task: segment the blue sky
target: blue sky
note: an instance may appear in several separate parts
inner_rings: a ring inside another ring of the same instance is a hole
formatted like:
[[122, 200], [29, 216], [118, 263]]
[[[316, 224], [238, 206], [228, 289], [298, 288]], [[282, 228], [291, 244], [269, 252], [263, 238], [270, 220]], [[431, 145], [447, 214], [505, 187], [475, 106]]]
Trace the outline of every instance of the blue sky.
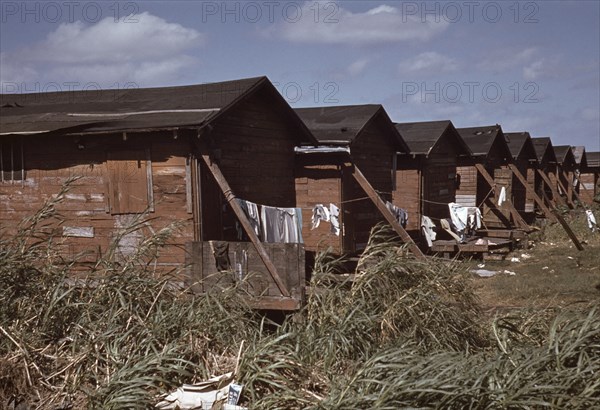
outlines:
[[73, 1], [30, 2], [1, 0], [0, 5], [0, 79], [2, 92], [32, 92], [77, 89], [140, 87], [192, 84], [267, 75], [293, 107], [374, 103], [382, 103], [395, 122], [451, 119], [458, 128], [499, 123], [505, 131], [528, 131], [534, 136], [550, 136], [555, 144], [585, 145], [588, 151], [600, 151], [600, 1], [460, 1], [438, 2], [406, 1], [194, 1], [95, 2]]

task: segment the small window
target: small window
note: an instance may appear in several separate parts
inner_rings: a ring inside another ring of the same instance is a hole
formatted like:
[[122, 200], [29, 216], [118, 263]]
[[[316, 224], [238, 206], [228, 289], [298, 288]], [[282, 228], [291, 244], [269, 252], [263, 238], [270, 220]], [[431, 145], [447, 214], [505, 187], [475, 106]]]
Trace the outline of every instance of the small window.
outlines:
[[152, 195], [152, 182], [151, 165], [149, 157], [149, 153], [139, 149], [139, 151], [121, 151], [109, 152], [107, 160], [110, 214], [125, 214], [142, 213], [148, 209], [152, 211], [153, 200]]
[[0, 182], [5, 183], [12, 183], [18, 181], [23, 181], [25, 177], [23, 146], [21, 138], [2, 138], [0, 141]]

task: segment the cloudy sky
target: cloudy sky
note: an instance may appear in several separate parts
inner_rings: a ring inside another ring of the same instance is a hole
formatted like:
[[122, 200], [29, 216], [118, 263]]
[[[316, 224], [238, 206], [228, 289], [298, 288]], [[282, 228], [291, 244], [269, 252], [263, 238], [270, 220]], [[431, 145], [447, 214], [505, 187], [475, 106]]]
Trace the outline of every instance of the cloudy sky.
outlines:
[[3, 93], [180, 85], [267, 75], [293, 107], [371, 103], [382, 103], [396, 122], [451, 119], [458, 128], [499, 123], [505, 131], [528, 131], [535, 136], [550, 136], [555, 144], [585, 145], [592, 152], [600, 149], [600, 1], [459, 1], [437, 2], [407, 1], [169, 1], [119, 2], [51, 1], [29, 2], [1, 0], [0, 5], [0, 80]]

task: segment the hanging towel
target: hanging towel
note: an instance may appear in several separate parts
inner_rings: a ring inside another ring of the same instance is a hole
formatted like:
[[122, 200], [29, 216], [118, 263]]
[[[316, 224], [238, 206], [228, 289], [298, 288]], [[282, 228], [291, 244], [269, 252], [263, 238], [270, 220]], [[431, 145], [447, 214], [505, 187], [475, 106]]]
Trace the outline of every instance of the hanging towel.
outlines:
[[321, 221], [328, 222], [330, 221], [330, 214], [329, 209], [322, 204], [318, 204], [314, 206], [312, 215], [311, 224], [311, 230], [315, 229], [319, 226]]
[[335, 205], [331, 203], [330, 202], [329, 212], [330, 214], [331, 232], [338, 236], [340, 235], [339, 211], [339, 208]]
[[436, 235], [437, 235], [435, 231], [436, 226], [430, 218], [426, 216], [422, 216], [421, 219], [421, 227], [426, 240], [428, 245], [428, 247], [432, 247], [432, 242], [436, 239]]
[[502, 186], [498, 197], [498, 201], [497, 202], [498, 206], [501, 206], [506, 199], [506, 188], [503, 186]]
[[271, 243], [302, 243], [301, 227], [302, 221], [301, 212], [301, 208], [279, 208], [267, 206], [261, 206], [261, 221], [262, 233], [264, 242]]
[[461, 237], [461, 240], [465, 240], [466, 235], [481, 227], [482, 216], [480, 210], [476, 207], [467, 207], [459, 205], [455, 203], [449, 203], [448, 205], [452, 224], [456, 233]]

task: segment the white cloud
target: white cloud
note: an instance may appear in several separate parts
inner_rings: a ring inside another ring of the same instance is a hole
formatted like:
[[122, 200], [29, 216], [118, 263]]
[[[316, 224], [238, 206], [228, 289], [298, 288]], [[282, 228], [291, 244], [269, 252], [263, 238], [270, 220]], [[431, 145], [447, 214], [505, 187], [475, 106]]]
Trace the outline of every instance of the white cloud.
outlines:
[[[170, 23], [145, 11], [136, 16], [136, 22], [116, 21], [110, 16], [92, 25], [86, 25], [80, 21], [62, 24], [54, 31], [49, 33], [45, 39], [26, 48], [3, 55], [1, 63], [2, 82], [14, 82], [31, 81], [32, 76], [42, 73], [44, 78], [37, 77], [36, 81], [77, 82], [89, 82], [108, 83], [132, 81], [148, 85], [154, 85], [177, 78], [177, 74], [198, 61], [185, 53], [203, 44], [204, 38], [202, 33], [175, 23]], [[25, 67], [25, 75], [16, 71], [13, 67]]]
[[369, 62], [367, 59], [363, 58], [355, 61], [348, 66], [347, 71], [348, 74], [353, 77], [357, 76], [363, 73]]
[[543, 74], [545, 65], [546, 64], [544, 59], [534, 61], [534, 62], [528, 65], [523, 68], [523, 78], [526, 80], [533, 81], [540, 78]]
[[414, 59], [401, 62], [398, 67], [400, 73], [415, 73], [432, 72], [436, 73], [456, 71], [459, 66], [458, 62], [454, 59], [436, 52], [431, 51], [419, 54]]
[[[395, 7], [382, 5], [363, 12], [352, 12], [342, 7], [342, 2], [336, 1], [323, 2], [313, 1], [307, 1], [302, 6], [302, 17], [296, 21], [286, 21], [267, 30], [266, 33], [274, 37], [282, 37], [291, 42], [355, 45], [361, 46], [384, 43], [392, 43], [406, 41], [425, 41], [444, 31], [450, 24], [444, 20], [436, 21], [423, 21], [416, 16], [403, 14]], [[315, 11], [317, 7], [321, 12], [319, 17], [315, 19]]]
[[531, 62], [535, 57], [539, 55], [539, 50], [535, 47], [528, 47], [523, 49], [513, 48], [504, 48], [493, 51], [477, 65], [478, 68], [483, 70], [497, 72], [505, 71], [509, 69], [522, 66]]

